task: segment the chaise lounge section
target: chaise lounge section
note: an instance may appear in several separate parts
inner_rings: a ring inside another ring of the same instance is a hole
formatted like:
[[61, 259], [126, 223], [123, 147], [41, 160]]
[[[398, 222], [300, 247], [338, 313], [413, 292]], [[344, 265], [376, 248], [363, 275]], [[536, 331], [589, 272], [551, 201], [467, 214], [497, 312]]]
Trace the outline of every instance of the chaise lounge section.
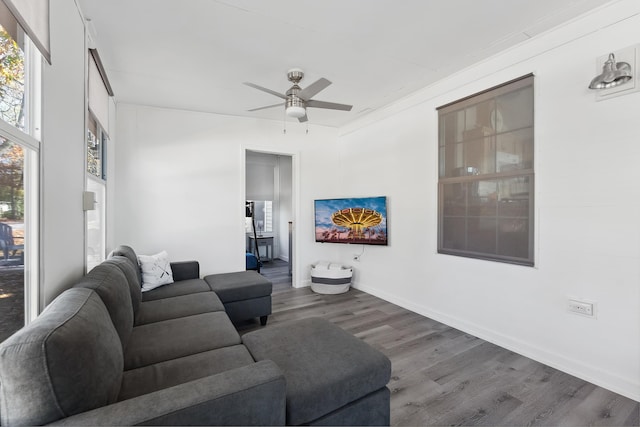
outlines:
[[[235, 329], [222, 301], [205, 280], [193, 277], [198, 263], [178, 264], [173, 278], [184, 279], [143, 294], [140, 289], [140, 271], [133, 249], [120, 246], [111, 258], [95, 268], [73, 287], [62, 293], [35, 320], [0, 345], [0, 399], [1, 421], [3, 426], [55, 424], [76, 425], [223, 425], [352, 424], [389, 425], [389, 393], [386, 385], [390, 376], [390, 362], [385, 356], [329, 322], [319, 319], [298, 321], [288, 326], [265, 327], [241, 337]], [[332, 369], [332, 374], [309, 382], [309, 372], [325, 372]], [[303, 356], [286, 358], [287, 353]]]

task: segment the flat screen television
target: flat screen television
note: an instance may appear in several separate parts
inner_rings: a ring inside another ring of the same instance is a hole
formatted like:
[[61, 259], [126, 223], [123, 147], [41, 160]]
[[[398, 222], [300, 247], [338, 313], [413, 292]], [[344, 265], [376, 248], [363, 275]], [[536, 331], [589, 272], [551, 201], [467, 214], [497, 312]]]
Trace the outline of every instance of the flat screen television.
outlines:
[[314, 200], [315, 214], [315, 242], [330, 243], [344, 243], [378, 245], [387, 245], [388, 238], [387, 229], [387, 209], [385, 196], [378, 197], [324, 199]]

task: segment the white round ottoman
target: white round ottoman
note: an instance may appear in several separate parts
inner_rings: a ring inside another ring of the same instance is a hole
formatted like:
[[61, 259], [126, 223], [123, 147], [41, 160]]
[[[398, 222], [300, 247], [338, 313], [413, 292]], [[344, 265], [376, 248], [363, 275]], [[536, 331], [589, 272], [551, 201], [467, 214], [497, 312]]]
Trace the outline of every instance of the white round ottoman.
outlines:
[[350, 286], [353, 272], [352, 267], [330, 262], [323, 261], [311, 265], [311, 287], [314, 292], [322, 294], [338, 294], [347, 292]]

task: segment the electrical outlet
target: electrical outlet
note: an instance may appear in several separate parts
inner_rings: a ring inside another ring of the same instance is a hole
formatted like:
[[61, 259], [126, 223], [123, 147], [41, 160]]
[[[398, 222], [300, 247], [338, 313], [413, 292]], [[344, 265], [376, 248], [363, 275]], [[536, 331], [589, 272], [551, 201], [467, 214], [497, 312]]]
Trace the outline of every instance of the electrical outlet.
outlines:
[[594, 307], [595, 305], [594, 303], [586, 301], [582, 301], [574, 299], [568, 299], [567, 310], [570, 312], [582, 315], [588, 317], [594, 317], [595, 313]]

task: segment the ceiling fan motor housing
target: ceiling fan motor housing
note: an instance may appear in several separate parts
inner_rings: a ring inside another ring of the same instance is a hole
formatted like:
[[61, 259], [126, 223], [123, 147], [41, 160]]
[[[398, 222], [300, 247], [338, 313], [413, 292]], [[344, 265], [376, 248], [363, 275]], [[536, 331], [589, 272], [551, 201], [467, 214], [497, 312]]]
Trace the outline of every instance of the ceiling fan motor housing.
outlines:
[[297, 95], [302, 89], [295, 83], [290, 89], [286, 91], [287, 100], [286, 101], [286, 108], [293, 106], [305, 108], [306, 104], [303, 99], [302, 99]]
[[292, 68], [294, 69], [290, 69], [287, 73], [288, 80], [296, 84], [300, 82], [304, 76], [304, 71], [298, 68]]

